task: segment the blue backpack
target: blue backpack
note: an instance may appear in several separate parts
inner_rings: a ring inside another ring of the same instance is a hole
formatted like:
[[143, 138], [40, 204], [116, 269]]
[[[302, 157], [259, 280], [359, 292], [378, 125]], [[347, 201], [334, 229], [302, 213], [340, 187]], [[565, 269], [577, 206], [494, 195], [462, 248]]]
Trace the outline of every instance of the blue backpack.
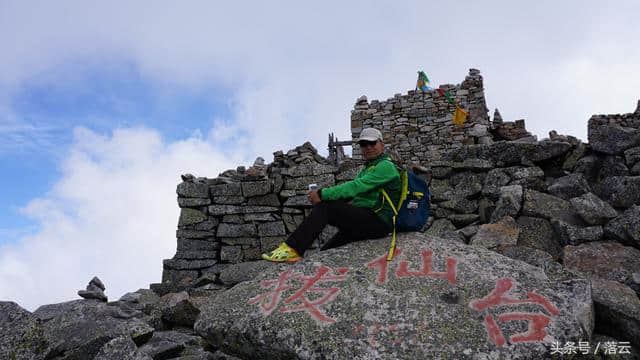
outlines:
[[382, 194], [391, 207], [394, 213], [393, 220], [394, 227], [391, 244], [387, 258], [387, 261], [391, 261], [394, 254], [396, 242], [396, 231], [400, 232], [417, 231], [421, 229], [425, 224], [429, 216], [430, 207], [429, 198], [430, 200], [429, 185], [425, 180], [409, 170], [401, 170], [400, 173], [402, 187], [401, 194], [398, 204], [394, 205], [390, 198], [384, 189], [381, 189]]

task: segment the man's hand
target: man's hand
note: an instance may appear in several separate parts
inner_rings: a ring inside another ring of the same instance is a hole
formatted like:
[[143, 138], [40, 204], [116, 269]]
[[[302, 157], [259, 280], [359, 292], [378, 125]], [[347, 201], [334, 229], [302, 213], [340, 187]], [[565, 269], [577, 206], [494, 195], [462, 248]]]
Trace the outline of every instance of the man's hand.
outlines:
[[320, 202], [321, 202], [321, 200], [317, 190], [310, 190], [312, 191], [308, 191], [308, 198], [310, 202], [314, 205]]

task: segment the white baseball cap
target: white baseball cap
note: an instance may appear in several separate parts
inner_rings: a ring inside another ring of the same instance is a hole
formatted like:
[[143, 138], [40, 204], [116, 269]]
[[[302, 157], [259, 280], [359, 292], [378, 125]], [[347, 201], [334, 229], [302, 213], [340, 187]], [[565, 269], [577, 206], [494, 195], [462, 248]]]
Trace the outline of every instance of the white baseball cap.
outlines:
[[378, 130], [374, 128], [364, 128], [361, 132], [359, 137], [357, 141], [382, 141], [383, 139], [382, 133]]

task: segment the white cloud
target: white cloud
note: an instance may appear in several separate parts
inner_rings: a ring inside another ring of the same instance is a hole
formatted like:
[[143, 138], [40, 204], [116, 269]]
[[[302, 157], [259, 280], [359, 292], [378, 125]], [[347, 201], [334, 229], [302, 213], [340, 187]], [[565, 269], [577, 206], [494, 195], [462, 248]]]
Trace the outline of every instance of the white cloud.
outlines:
[[42, 228], [36, 233], [0, 250], [0, 299], [13, 300], [30, 309], [44, 304], [77, 298], [76, 291], [84, 287], [93, 275], [97, 275], [104, 281], [110, 298], [116, 298], [126, 292], [148, 287], [149, 283], [161, 281], [162, 259], [173, 257], [176, 248], [175, 233], [179, 211], [176, 201], [175, 190], [180, 174], [198, 169], [196, 176], [213, 176], [240, 163], [242, 159], [224, 156], [207, 141], [195, 138], [166, 144], [155, 131], [147, 129], [119, 129], [109, 136], [100, 135], [80, 127], [76, 132], [70, 155], [63, 164], [62, 177], [45, 197], [32, 200], [23, 210], [24, 214], [38, 221]]

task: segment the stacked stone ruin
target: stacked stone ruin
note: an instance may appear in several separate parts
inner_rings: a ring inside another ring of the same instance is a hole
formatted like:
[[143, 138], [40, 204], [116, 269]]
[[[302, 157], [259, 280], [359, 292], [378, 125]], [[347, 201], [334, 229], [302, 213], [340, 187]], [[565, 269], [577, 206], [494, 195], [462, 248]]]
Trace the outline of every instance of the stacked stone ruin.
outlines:
[[[589, 143], [551, 131], [550, 138], [539, 141], [524, 129], [524, 121], [504, 122], [496, 109], [493, 122], [488, 119], [480, 72], [473, 69], [460, 85], [442, 85], [471, 116], [461, 128], [451, 123], [452, 106], [435, 91], [422, 92], [410, 91], [382, 102], [358, 98], [351, 116], [352, 136], [355, 140], [363, 127], [372, 126], [382, 129], [387, 149], [402, 163], [418, 163], [430, 167], [433, 175], [431, 194], [433, 225], [423, 232], [481, 246], [491, 223], [498, 223], [511, 231], [502, 243], [486, 246], [510, 256], [519, 257], [529, 249], [556, 263], [576, 251], [596, 251], [600, 240], [615, 241], [628, 252], [640, 247], [639, 225], [640, 209], [640, 112], [621, 115], [595, 115], [589, 121]], [[214, 179], [184, 176], [176, 191], [181, 212], [177, 232], [177, 252], [173, 258], [164, 261], [163, 284], [153, 284], [154, 289], [163, 293], [193, 287], [194, 280], [207, 275], [220, 284], [230, 286], [219, 275], [234, 264], [257, 264], [261, 253], [272, 249], [296, 228], [310, 212], [311, 206], [306, 197], [307, 186], [313, 182], [321, 187], [334, 185], [354, 178], [360, 168], [359, 151], [354, 147], [353, 158], [338, 167], [329, 164], [310, 143], [285, 152], [274, 152], [274, 161], [266, 166], [260, 157], [248, 170], [242, 167], [224, 172]], [[637, 289], [632, 271], [619, 280]], [[317, 242], [326, 241], [336, 230], [328, 227]]]

